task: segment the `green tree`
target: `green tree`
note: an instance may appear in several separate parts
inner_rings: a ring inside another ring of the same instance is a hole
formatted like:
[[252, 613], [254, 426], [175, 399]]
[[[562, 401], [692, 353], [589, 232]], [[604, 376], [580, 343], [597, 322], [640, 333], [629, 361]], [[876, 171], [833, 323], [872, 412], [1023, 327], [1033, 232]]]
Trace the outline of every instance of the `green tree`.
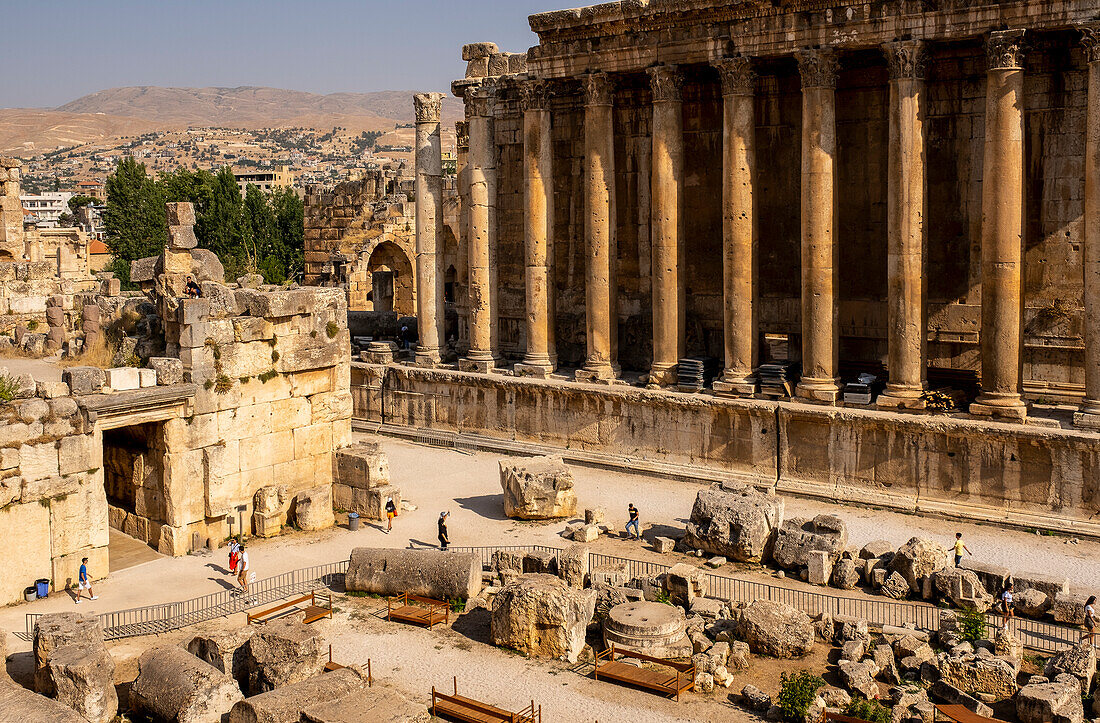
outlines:
[[104, 217], [105, 243], [115, 259], [110, 269], [128, 286], [130, 261], [158, 254], [164, 248], [167, 238], [167, 224], [162, 190], [152, 178], [148, 176], [144, 165], [129, 157], [121, 160], [106, 182], [107, 203]]
[[90, 196], [82, 195], [75, 195], [69, 199], [68, 206], [71, 212], [75, 213], [76, 209], [97, 203], [97, 199]]
[[275, 216], [280, 252], [279, 259], [283, 267], [285, 279], [293, 280], [304, 270], [304, 202], [292, 188], [279, 188], [274, 191], [271, 198]]
[[227, 277], [244, 268], [241, 262], [247, 255], [245, 251], [245, 230], [242, 218], [243, 204], [235, 178], [230, 167], [222, 167], [213, 178], [209, 198], [197, 219], [196, 230], [200, 245], [214, 252], [226, 267]]

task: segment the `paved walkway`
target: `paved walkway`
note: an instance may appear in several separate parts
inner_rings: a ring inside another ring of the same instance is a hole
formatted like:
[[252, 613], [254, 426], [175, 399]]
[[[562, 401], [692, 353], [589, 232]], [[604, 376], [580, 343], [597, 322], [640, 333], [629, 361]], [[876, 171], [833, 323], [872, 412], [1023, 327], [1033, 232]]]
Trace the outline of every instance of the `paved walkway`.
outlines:
[[[563, 522], [521, 522], [504, 517], [501, 507], [497, 455], [432, 448], [387, 438], [379, 438], [389, 455], [393, 481], [419, 509], [399, 515], [392, 535], [384, 534], [384, 524], [368, 522], [355, 534], [342, 527], [318, 533], [292, 533], [276, 539], [254, 541], [250, 547], [250, 560], [260, 578], [321, 563], [345, 559], [356, 546], [395, 547], [434, 545], [439, 510], [451, 510], [450, 532], [453, 545], [562, 544]], [[1099, 543], [1084, 541], [1075, 545], [1066, 540], [995, 528], [788, 498], [787, 517], [834, 511], [849, 523], [850, 544], [855, 547], [873, 539], [886, 539], [898, 547], [915, 534], [949, 541], [955, 530], [961, 530], [976, 557], [1020, 570], [1041, 570], [1049, 574], [1065, 574], [1079, 587], [1100, 589]], [[118, 571], [95, 587], [100, 599], [74, 607], [70, 596], [58, 596], [0, 609], [0, 629], [9, 633], [25, 629], [25, 614], [70, 610], [95, 613], [183, 600], [233, 587], [224, 550], [214, 554], [169, 558]], [[626, 503], [633, 502], [642, 510], [643, 527], [656, 532], [683, 528], [699, 485], [587, 468], [576, 468], [577, 489], [581, 507], [604, 506], [613, 525], [624, 524]], [[628, 557], [642, 557], [644, 547], [624, 540], [604, 539], [592, 546], [596, 551]], [[29, 650], [29, 643], [9, 635], [7, 642], [11, 652]], [[750, 568], [731, 566], [722, 572], [745, 577]], [[780, 584], [800, 589], [807, 586], [787, 580]], [[756, 572], [758, 579], [778, 584], [774, 578]]]

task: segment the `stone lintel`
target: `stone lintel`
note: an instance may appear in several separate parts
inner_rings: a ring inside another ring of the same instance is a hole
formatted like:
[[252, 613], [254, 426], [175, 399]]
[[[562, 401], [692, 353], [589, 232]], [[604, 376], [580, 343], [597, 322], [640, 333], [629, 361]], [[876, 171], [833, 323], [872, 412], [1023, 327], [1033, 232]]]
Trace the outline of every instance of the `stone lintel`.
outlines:
[[612, 383], [616, 376], [614, 368], [610, 364], [597, 366], [587, 367], [575, 370], [575, 377], [576, 381], [602, 383]]
[[725, 378], [724, 374], [722, 379], [716, 379], [712, 384], [712, 389], [717, 396], [732, 397], [751, 397], [755, 395], [758, 389], [758, 381], [755, 375], [737, 379], [731, 378]]
[[1079, 411], [1074, 414], [1073, 421], [1074, 425], [1086, 429], [1091, 429], [1100, 430], [1100, 413]]
[[522, 362], [514, 365], [514, 375], [518, 377], [528, 377], [542, 379], [549, 379], [554, 371], [554, 366], [548, 361], [545, 363], [536, 363]]
[[822, 379], [804, 377], [796, 384], [796, 396], [801, 400], [834, 404], [839, 401], [841, 395], [840, 378]]
[[479, 359], [467, 357], [459, 360], [458, 366], [460, 371], [487, 374], [491, 372], [496, 367], [496, 362], [493, 358], [485, 359]]

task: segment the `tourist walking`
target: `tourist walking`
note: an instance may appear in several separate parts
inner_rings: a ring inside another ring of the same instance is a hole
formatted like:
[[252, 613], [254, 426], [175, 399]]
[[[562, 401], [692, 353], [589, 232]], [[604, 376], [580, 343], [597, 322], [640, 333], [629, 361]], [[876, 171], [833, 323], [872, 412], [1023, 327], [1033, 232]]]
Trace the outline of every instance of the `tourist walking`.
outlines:
[[92, 590], [91, 583], [87, 568], [88, 558], [83, 557], [79, 568], [78, 579], [78, 588], [75, 603], [79, 604], [81, 600], [81, 593], [87, 589], [89, 600], [97, 600], [98, 596], [94, 595]]
[[[639, 520], [639, 515], [638, 510], [631, 502], [628, 506], [628, 514], [629, 518], [625, 528], [627, 533], [630, 534], [631, 539], [637, 540], [640, 539]], [[633, 527], [633, 533], [631, 531]]]
[[1001, 612], [1004, 619], [1003, 630], [1008, 631], [1011, 620], [1013, 617], [1013, 597], [1012, 592], [1013, 588], [1013, 584], [1010, 580], [1006, 585], [1000, 596], [1000, 602]]
[[444, 551], [448, 549], [449, 541], [448, 532], [446, 524], [446, 520], [449, 515], [449, 512], [445, 511], [441, 513], [437, 523], [438, 529], [438, 537], [440, 544], [440, 549]]
[[389, 534], [392, 530], [392, 522], [397, 513], [397, 509], [392, 497], [388, 497], [386, 502], [385, 509], [387, 520], [387, 526], [386, 533]]
[[1084, 623], [1086, 631], [1085, 639], [1093, 646], [1094, 642], [1095, 629], [1097, 621], [1094, 606], [1096, 602], [1096, 596], [1093, 595], [1088, 598], [1086, 602], [1084, 614]]
[[954, 563], [956, 568], [959, 567], [962, 559], [963, 551], [972, 556], [972, 552], [965, 545], [962, 540], [962, 533], [957, 531], [954, 544]]
[[239, 546], [238, 573], [238, 581], [241, 587], [241, 594], [245, 596], [249, 595], [249, 577], [251, 572], [249, 556], [244, 544], [240, 542]]
[[228, 546], [229, 554], [229, 574], [236, 575], [240, 556], [241, 546], [239, 542], [236, 538], [231, 538]]

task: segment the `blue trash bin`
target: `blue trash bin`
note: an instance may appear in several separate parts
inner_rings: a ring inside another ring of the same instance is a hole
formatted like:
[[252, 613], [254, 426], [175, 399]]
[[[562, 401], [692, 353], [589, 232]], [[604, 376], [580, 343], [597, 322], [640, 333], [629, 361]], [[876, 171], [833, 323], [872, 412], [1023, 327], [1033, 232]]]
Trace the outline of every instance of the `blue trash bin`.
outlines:
[[49, 592], [50, 580], [48, 579], [38, 579], [36, 582], [37, 594], [38, 598], [44, 598], [48, 597]]

